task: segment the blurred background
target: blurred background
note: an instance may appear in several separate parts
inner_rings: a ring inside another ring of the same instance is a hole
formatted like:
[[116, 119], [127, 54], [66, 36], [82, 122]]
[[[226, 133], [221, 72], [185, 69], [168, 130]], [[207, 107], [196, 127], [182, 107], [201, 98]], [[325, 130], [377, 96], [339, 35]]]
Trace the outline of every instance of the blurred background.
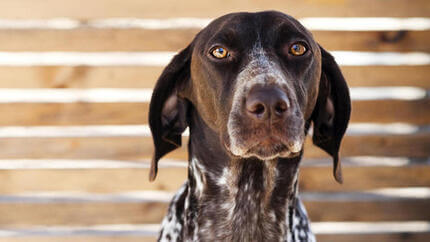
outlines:
[[177, 150], [161, 161], [158, 179], [153, 183], [148, 182], [149, 161], [153, 148], [147, 121], [148, 101], [157, 78], [174, 53], [187, 45], [196, 33], [213, 18], [231, 12], [275, 9], [296, 17], [313, 32], [315, 39], [335, 56], [349, 84], [353, 101], [352, 121], [341, 149], [345, 183], [339, 186], [331, 176], [331, 160], [308, 141], [300, 176], [301, 193], [319, 241], [430, 241], [430, 103], [429, 99], [430, 77], [430, 0], [308, 0], [302, 1], [280, 0], [158, 1], [136, 0], [0, 0], [0, 241], [16, 242], [63, 241], [118, 242], [155, 241], [159, 223], [164, 215], [172, 195], [186, 179], [186, 148]]

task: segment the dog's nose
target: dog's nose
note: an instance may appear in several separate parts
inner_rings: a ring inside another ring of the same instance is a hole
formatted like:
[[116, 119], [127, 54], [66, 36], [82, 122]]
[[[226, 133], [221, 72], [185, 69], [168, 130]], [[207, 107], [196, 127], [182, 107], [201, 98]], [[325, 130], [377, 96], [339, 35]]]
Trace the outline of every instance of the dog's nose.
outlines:
[[248, 115], [252, 118], [258, 121], [264, 121], [270, 119], [278, 119], [284, 117], [289, 107], [289, 103], [286, 95], [281, 89], [274, 87], [253, 87], [248, 94], [246, 101], [246, 110]]

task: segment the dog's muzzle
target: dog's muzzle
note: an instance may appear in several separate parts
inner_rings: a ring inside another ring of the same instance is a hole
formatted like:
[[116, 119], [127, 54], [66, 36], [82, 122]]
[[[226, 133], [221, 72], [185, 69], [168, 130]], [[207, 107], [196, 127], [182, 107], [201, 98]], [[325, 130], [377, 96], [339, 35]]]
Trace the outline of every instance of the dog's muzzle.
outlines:
[[298, 155], [302, 148], [304, 135], [302, 117], [298, 116], [297, 108], [288, 97], [286, 91], [278, 85], [274, 84], [254, 84], [244, 94], [241, 108], [232, 114], [232, 121], [229, 128], [234, 132], [230, 133], [230, 150], [233, 155], [244, 157], [256, 157], [263, 160], [273, 159], [277, 157], [293, 157]]

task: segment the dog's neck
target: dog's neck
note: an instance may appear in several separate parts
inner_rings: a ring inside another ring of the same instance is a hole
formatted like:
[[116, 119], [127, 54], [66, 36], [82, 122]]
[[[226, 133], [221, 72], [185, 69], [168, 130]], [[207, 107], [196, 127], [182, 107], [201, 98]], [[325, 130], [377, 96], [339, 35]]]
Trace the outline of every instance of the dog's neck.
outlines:
[[276, 241], [288, 234], [288, 209], [293, 203], [296, 196], [298, 167], [300, 157], [292, 159], [279, 159], [264, 161], [252, 158], [244, 159], [237, 159], [229, 156], [220, 141], [219, 135], [208, 127], [202, 120], [197, 117], [193, 121], [193, 128], [190, 132], [189, 152], [190, 156], [189, 166], [188, 193], [185, 204], [187, 224], [190, 224], [189, 228], [185, 228], [185, 236], [197, 236], [204, 241]]

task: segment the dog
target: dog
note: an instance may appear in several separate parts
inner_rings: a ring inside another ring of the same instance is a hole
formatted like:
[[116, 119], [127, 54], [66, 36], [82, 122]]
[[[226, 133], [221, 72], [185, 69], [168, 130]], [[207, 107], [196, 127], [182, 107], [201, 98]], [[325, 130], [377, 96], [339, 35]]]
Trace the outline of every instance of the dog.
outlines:
[[149, 121], [155, 149], [150, 171], [150, 182], [157, 176], [157, 164], [162, 156], [181, 146], [181, 134], [189, 127], [188, 150], [189, 154], [188, 179], [173, 199], [163, 221], [158, 241], [315, 241], [306, 212], [298, 196], [298, 170], [303, 151], [304, 140], [312, 123], [312, 142], [333, 157], [333, 175], [337, 182], [342, 183], [341, 164], [339, 160], [339, 148], [350, 118], [351, 104], [347, 84], [334, 58], [314, 40], [311, 33], [291, 16], [275, 11], [265, 11], [254, 13], [233, 13], [217, 18], [199, 32], [188, 46], [175, 56], [164, 70], [156, 83], [150, 104]]

